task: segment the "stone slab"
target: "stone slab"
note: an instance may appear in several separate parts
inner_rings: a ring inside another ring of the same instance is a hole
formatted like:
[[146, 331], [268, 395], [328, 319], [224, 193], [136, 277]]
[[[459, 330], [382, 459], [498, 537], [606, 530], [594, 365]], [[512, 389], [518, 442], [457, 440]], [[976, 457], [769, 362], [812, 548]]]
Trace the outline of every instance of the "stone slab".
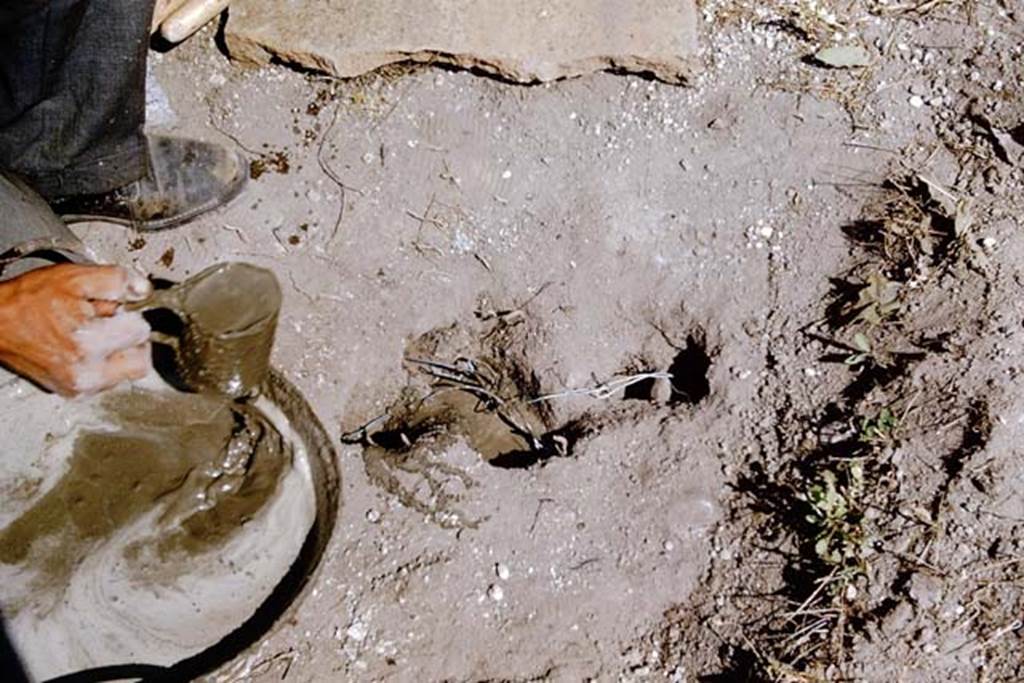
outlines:
[[482, 71], [507, 80], [526, 83], [546, 82], [602, 70], [644, 73], [670, 83], [685, 83], [695, 69], [697, 49], [697, 14], [694, 0], [519, 0], [512, 2], [505, 0], [235, 0], [231, 6], [224, 36], [231, 57], [244, 62], [263, 63], [275, 59], [342, 77], [355, 77], [391, 63], [406, 61], [431, 62]]

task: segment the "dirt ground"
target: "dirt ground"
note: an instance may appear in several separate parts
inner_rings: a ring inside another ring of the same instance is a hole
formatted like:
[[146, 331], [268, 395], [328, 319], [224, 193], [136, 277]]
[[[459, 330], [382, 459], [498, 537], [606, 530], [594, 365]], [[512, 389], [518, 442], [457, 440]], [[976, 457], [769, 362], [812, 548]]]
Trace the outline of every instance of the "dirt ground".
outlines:
[[[703, 73], [687, 88], [609, 72], [532, 88], [437, 68], [394, 68], [348, 82], [277, 66], [241, 69], [219, 51], [214, 28], [151, 61], [150, 127], [239, 145], [251, 158], [252, 182], [239, 202], [180, 231], [141, 237], [98, 223], [81, 231], [100, 255], [176, 280], [217, 260], [240, 259], [273, 268], [286, 290], [274, 363], [303, 391], [338, 443], [343, 490], [338, 526], [321, 568], [292, 619], [209, 680], [1015, 681], [1024, 679], [1024, 461], [1018, 448], [1024, 433], [1022, 261], [1024, 8], [1018, 0], [876, 0], [703, 0]], [[831, 45], [866, 46], [867, 66], [833, 69], [813, 56]]]

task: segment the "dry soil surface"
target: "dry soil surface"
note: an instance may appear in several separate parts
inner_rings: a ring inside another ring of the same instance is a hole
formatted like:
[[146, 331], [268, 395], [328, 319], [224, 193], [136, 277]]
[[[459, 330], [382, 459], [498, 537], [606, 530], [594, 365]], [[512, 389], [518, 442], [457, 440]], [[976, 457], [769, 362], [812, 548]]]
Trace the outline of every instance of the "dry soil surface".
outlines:
[[209, 676], [217, 681], [751, 680], [1008, 681], [1024, 679], [1024, 463], [1019, 448], [1024, 427], [1021, 195], [1024, 140], [1024, 10], [1018, 0], [778, 0], [705, 0], [701, 4], [702, 73], [687, 88], [611, 72], [539, 86], [514, 86], [464, 72], [410, 66], [343, 82], [274, 65], [252, 70], [231, 63], [218, 48], [213, 28], [151, 61], [150, 127], [237, 145], [251, 158], [252, 183], [237, 203], [178, 232], [140, 236], [98, 223], [81, 231], [99, 254], [178, 280], [218, 260], [241, 259], [274, 269], [286, 292], [274, 363], [300, 387], [338, 442], [343, 488], [338, 527], [320, 570], [292, 617], [247, 653]]

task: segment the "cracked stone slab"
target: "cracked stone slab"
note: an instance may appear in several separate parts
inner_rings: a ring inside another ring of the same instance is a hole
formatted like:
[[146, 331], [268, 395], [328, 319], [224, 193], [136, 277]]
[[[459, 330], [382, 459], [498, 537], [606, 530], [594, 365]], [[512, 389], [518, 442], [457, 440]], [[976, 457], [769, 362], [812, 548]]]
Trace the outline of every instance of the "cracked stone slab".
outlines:
[[260, 64], [275, 59], [342, 77], [354, 77], [391, 63], [406, 61], [432, 62], [481, 71], [502, 78], [523, 83], [546, 82], [603, 70], [645, 73], [669, 83], [686, 83], [697, 65], [697, 14], [694, 0], [514, 0], [254, 0], [234, 0], [224, 32], [228, 51], [236, 60]]

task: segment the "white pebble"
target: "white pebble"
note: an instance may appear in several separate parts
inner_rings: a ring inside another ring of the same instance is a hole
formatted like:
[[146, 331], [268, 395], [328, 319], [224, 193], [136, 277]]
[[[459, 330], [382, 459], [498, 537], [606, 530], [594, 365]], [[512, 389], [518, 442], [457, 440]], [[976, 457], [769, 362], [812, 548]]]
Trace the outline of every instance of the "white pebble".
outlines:
[[914, 95], [909, 98], [909, 104], [914, 108], [920, 108], [924, 105], [924, 101], [922, 97], [918, 95]]
[[357, 618], [348, 628], [346, 631], [346, 635], [353, 640], [357, 642], [362, 642], [367, 636], [369, 632], [368, 626]]
[[497, 563], [495, 566], [495, 573], [497, 577], [503, 581], [507, 581], [510, 576], [510, 572], [509, 568], [505, 565], [501, 563]]
[[496, 584], [493, 584], [488, 588], [487, 595], [491, 600], [497, 602], [501, 602], [504, 598], [504, 592], [502, 587]]

